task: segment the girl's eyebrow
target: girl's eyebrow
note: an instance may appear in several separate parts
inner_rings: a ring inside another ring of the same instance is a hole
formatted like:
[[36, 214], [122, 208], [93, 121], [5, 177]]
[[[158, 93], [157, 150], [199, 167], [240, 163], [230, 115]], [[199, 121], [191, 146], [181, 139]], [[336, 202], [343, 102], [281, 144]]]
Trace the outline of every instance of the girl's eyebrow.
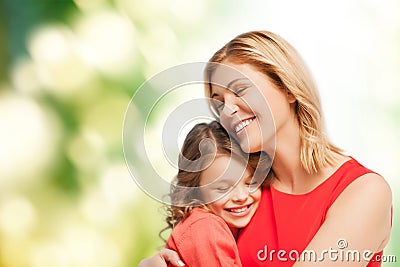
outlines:
[[244, 177], [243, 178], [244, 182], [245, 181], [251, 180], [250, 181], [254, 179], [254, 173], [249, 174], [248, 176]]

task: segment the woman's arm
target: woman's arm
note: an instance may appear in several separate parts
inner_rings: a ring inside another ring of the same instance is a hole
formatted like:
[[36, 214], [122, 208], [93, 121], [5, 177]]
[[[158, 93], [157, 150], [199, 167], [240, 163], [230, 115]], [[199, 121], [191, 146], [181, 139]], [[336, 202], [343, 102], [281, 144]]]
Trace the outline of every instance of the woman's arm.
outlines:
[[179, 257], [178, 253], [172, 250], [168, 249], [164, 249], [160, 250], [158, 254], [150, 258], [143, 259], [139, 264], [138, 267], [167, 267], [169, 262], [170, 266], [171, 264], [178, 267], [181, 266], [185, 266], [185, 265]]
[[[391, 213], [392, 197], [390, 188], [386, 181], [380, 176], [373, 173], [369, 173], [357, 179], [347, 187], [332, 205], [328, 212], [325, 221], [306, 249], [307, 257], [294, 264], [295, 267], [312, 266], [322, 266], [326, 267], [333, 266], [366, 266], [368, 262], [367, 258], [380, 251], [384, 248], [389, 238], [391, 226]], [[309, 254], [314, 252], [317, 257], [317, 261], [311, 260], [307, 260]]]

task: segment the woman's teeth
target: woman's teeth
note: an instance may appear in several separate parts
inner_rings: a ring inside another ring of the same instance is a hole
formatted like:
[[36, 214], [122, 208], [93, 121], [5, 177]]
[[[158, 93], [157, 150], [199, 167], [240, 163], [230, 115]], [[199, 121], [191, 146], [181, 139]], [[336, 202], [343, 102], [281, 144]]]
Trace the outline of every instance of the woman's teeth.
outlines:
[[247, 120], [240, 122], [235, 128], [235, 132], [237, 133], [250, 124], [253, 120], [254, 119], [247, 119]]

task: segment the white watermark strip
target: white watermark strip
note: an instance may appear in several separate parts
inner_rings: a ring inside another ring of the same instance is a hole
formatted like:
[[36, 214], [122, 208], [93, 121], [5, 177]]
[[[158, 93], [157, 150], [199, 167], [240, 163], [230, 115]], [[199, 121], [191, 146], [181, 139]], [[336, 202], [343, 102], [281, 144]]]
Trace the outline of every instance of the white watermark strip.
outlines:
[[258, 260], [263, 261], [279, 261], [283, 262], [290, 261], [315, 262], [322, 262], [326, 260], [334, 262], [340, 261], [343, 262], [359, 262], [363, 261], [368, 262], [397, 262], [397, 257], [394, 255], [380, 255], [378, 254], [374, 256], [374, 252], [370, 250], [365, 250], [361, 251], [357, 250], [345, 249], [348, 247], [348, 243], [346, 239], [341, 238], [336, 242], [337, 248], [330, 247], [319, 252], [312, 250], [304, 250], [300, 252], [294, 249], [289, 251], [283, 249], [277, 250], [273, 249], [269, 250], [268, 246], [266, 245], [261, 249], [257, 252], [257, 256]]

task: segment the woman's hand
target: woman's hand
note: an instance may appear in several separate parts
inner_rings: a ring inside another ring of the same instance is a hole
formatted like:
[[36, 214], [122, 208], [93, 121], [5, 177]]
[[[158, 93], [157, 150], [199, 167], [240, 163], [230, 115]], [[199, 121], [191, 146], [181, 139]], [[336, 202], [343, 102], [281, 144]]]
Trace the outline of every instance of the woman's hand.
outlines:
[[179, 267], [180, 266], [185, 266], [185, 265], [181, 259], [180, 260], [178, 253], [174, 251], [169, 249], [163, 249], [158, 252], [158, 254], [150, 258], [143, 259], [139, 264], [138, 267], [167, 267], [169, 262], [171, 265]]

